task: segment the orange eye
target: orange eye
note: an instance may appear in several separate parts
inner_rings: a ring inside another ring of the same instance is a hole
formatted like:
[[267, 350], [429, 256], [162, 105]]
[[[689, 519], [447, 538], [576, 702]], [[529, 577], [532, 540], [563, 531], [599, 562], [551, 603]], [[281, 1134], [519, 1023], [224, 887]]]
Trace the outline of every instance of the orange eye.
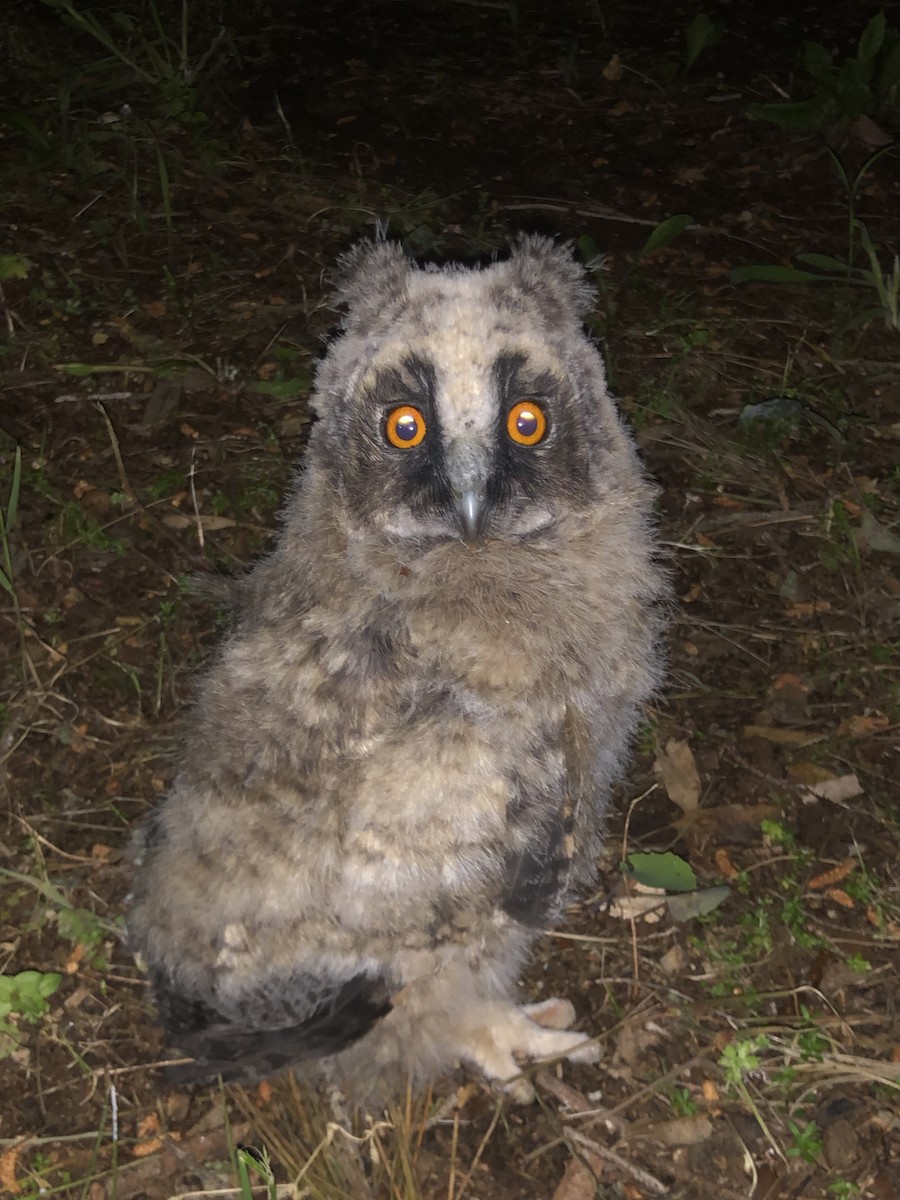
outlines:
[[418, 446], [424, 439], [426, 432], [426, 424], [423, 414], [413, 406], [402, 406], [393, 410], [388, 414], [385, 425], [385, 435], [389, 443], [396, 448], [407, 449]]
[[541, 407], [536, 403], [529, 401], [521, 401], [514, 405], [508, 414], [507, 423], [507, 432], [512, 441], [522, 446], [533, 446], [540, 442], [545, 436], [547, 429], [547, 420]]

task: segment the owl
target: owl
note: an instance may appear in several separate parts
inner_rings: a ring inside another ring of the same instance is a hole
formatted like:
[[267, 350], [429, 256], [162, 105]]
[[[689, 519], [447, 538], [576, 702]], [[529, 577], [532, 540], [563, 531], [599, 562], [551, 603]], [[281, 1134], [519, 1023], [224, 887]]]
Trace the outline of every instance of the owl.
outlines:
[[430, 1079], [458, 1064], [468, 1065], [520, 1101], [532, 1097], [522, 1064], [550, 1057], [592, 1062], [597, 1055], [564, 999], [521, 1005], [516, 985], [534, 942], [592, 877], [608, 801], [642, 705], [658, 682], [666, 582], [657, 560], [651, 509], [654, 494], [608, 391], [601, 356], [581, 325], [594, 300], [587, 276], [568, 250], [547, 238], [523, 236], [504, 260], [481, 268], [416, 266], [397, 244], [362, 242], [338, 261], [333, 295], [344, 316], [318, 370], [313, 400], [318, 419], [275, 549], [238, 586], [235, 621], [201, 684], [173, 791], [143, 829], [127, 927], [172, 1046], [191, 1060], [171, 1075], [179, 1083], [217, 1076], [248, 1081], [315, 1062], [350, 1095], [365, 1098], [390, 1081]]

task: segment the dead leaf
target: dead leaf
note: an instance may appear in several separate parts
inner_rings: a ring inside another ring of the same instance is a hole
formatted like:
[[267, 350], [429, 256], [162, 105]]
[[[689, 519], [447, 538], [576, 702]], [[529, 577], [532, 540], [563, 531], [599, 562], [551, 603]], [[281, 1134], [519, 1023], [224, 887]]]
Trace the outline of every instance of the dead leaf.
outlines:
[[855, 774], [849, 774], [844, 776], [834, 777], [817, 782], [805, 788], [800, 797], [806, 802], [819, 799], [840, 803], [845, 802], [863, 794], [863, 790]]
[[706, 1140], [712, 1135], [713, 1126], [708, 1116], [703, 1113], [664, 1121], [638, 1123], [630, 1127], [625, 1140], [629, 1140], [633, 1137], [644, 1137], [651, 1138], [667, 1146], [686, 1145], [696, 1145]]
[[687, 965], [688, 957], [684, 947], [677, 943], [665, 952], [659, 960], [658, 965], [666, 974], [672, 976], [679, 975]]
[[603, 1162], [597, 1155], [589, 1155], [586, 1150], [583, 1155], [590, 1160], [590, 1167], [580, 1158], [571, 1158], [562, 1177], [553, 1194], [552, 1200], [593, 1200], [597, 1194], [597, 1181], [603, 1169]]
[[161, 380], [150, 393], [138, 427], [143, 430], [148, 430], [163, 423], [169, 415], [176, 410], [180, 402], [183, 390], [181, 382], [178, 378]]
[[806, 618], [830, 611], [831, 607], [831, 603], [823, 598], [814, 602], [801, 602], [788, 604], [785, 611], [787, 616], [792, 618], [799, 619]]
[[727, 851], [723, 847], [715, 851], [714, 860], [719, 872], [726, 880], [733, 880], [738, 877], [739, 871], [734, 866]]
[[625, 1063], [632, 1069], [638, 1066], [646, 1051], [658, 1044], [661, 1039], [659, 1033], [648, 1025], [643, 1017], [626, 1018], [620, 1027], [616, 1036], [616, 1046], [612, 1061], [617, 1064]]
[[818, 764], [807, 761], [802, 761], [795, 763], [789, 764], [786, 769], [787, 776], [792, 783], [799, 785], [804, 785], [810, 788], [815, 784], [821, 783], [833, 778], [833, 774], [827, 769]]
[[695, 840], [726, 841], [730, 844], [749, 844], [757, 841], [762, 821], [777, 819], [780, 814], [779, 806], [768, 804], [744, 805], [732, 804], [709, 809], [703, 809], [674, 823], [676, 830]]
[[900, 554], [900, 537], [878, 521], [869, 509], [863, 509], [859, 527], [853, 531], [857, 546], [861, 549], [867, 549], [878, 552]]
[[623, 67], [621, 59], [618, 55], [614, 55], [602, 70], [603, 77], [608, 81], [615, 82], [622, 78], [623, 71]]
[[694, 756], [687, 742], [670, 738], [654, 762], [654, 770], [664, 787], [669, 798], [685, 813], [694, 812], [699, 806], [701, 783]]
[[639, 884], [629, 882], [628, 894], [620, 894], [611, 901], [608, 908], [608, 914], [616, 919], [632, 921], [642, 919], [651, 924], [658, 922], [661, 918], [665, 907], [667, 897], [664, 889], [646, 888]]
[[773, 718], [781, 724], [796, 725], [807, 723], [809, 718], [808, 703], [811, 687], [809, 683], [794, 673], [784, 673], [774, 679], [769, 691]]
[[869, 117], [862, 113], [849, 127], [849, 133], [867, 146], [873, 149], [877, 149], [892, 144], [892, 137]]
[[731, 895], [731, 889], [723, 884], [719, 886], [668, 896], [667, 907], [670, 915], [675, 922], [684, 923], [696, 917], [702, 916], [720, 906]]
[[[207, 515], [201, 515], [199, 520], [203, 527], [208, 532], [231, 528], [237, 525], [237, 520], [223, 516]], [[197, 518], [186, 514], [172, 513], [161, 517], [162, 523], [171, 529], [183, 529], [197, 524]]]
[[707, 176], [706, 167], [681, 167], [675, 171], [673, 178], [675, 184], [681, 186], [690, 186], [706, 180]]
[[855, 909], [855, 903], [848, 893], [840, 889], [828, 889], [825, 893], [825, 897], [847, 909]]
[[827, 736], [823, 733], [807, 732], [798, 730], [756, 725], [746, 725], [743, 730], [743, 735], [748, 738], [757, 737], [776, 744], [802, 747], [822, 740]]
[[848, 735], [852, 738], [857, 739], [864, 738], [888, 728], [890, 722], [888, 717], [883, 713], [878, 712], [870, 714], [859, 714], [843, 720], [838, 727], [837, 731], [838, 735]]

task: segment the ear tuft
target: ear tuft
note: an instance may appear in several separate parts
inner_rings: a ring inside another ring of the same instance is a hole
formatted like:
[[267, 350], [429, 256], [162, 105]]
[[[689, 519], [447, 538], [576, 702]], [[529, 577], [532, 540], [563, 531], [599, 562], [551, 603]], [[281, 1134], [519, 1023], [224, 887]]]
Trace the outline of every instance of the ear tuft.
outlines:
[[346, 307], [345, 326], [365, 323], [394, 302], [405, 297], [411, 262], [398, 242], [364, 240], [355, 245], [338, 259], [328, 278], [332, 287], [333, 307]]
[[539, 235], [521, 234], [514, 245], [509, 261], [509, 267], [522, 288], [554, 303], [553, 307], [560, 307], [581, 320], [593, 309], [597, 295], [585, 269], [575, 258], [570, 244], [558, 244], [551, 238]]

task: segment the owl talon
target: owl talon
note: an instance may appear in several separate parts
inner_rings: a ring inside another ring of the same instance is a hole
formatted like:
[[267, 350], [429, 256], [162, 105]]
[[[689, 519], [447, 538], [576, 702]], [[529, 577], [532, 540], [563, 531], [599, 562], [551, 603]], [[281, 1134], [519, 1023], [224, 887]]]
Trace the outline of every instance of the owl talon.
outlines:
[[539, 1026], [550, 1029], [563, 1030], [569, 1029], [575, 1020], [576, 1015], [574, 1007], [568, 1000], [552, 997], [542, 1001], [520, 1006], [520, 1010], [532, 1021]]
[[564, 1058], [574, 1062], [595, 1063], [600, 1058], [599, 1047], [583, 1033], [559, 1028], [557, 1022], [564, 1021], [569, 1025], [574, 1018], [574, 1011], [569, 1002], [554, 998], [537, 1004], [519, 1007], [498, 1004], [488, 1016], [487, 1021], [467, 1030], [461, 1057], [479, 1069], [483, 1075], [518, 1103], [530, 1103], [535, 1095], [532, 1085], [522, 1076], [519, 1061], [535, 1061]]

